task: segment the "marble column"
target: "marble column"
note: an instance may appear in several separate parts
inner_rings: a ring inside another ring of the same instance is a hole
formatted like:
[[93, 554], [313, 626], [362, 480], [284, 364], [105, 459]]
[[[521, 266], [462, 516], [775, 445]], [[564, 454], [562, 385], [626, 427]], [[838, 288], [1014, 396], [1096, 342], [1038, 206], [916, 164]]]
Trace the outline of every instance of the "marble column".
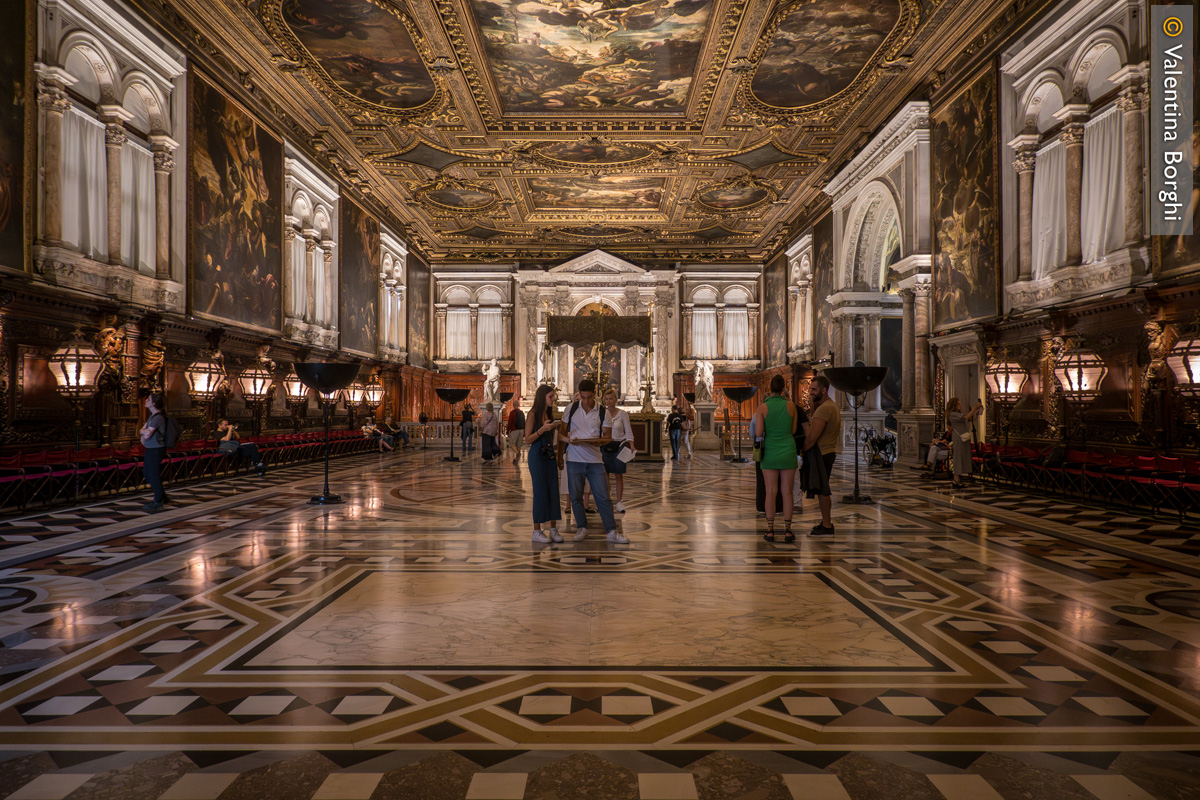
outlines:
[[1125, 197], [1124, 202], [1124, 245], [1128, 247], [1140, 245], [1144, 235], [1143, 208], [1143, 107], [1145, 100], [1145, 93], [1141, 86], [1123, 87], [1117, 103], [1123, 115], [1123, 160]]
[[914, 352], [914, 409], [927, 410], [932, 408], [932, 377], [930, 373], [929, 347], [930, 325], [930, 283], [920, 283], [913, 286], [914, 308], [914, 329], [915, 333]]
[[303, 232], [305, 243], [305, 267], [304, 274], [305, 278], [306, 304], [304, 319], [309, 325], [317, 323], [316, 292], [317, 282], [316, 253], [318, 246], [315, 231], [307, 230]]
[[515, 359], [512, 344], [514, 313], [512, 304], [503, 304], [501, 308], [502, 320], [502, 359]]
[[724, 320], [725, 304], [719, 302], [716, 306], [716, 342], [717, 356], [720, 360], [726, 358], [724, 334]]
[[392, 339], [397, 349], [407, 350], [407, 343], [405, 335], [406, 323], [405, 286], [398, 282], [394, 292], [394, 307]]
[[378, 338], [377, 350], [382, 351], [389, 349], [393, 346], [391, 333], [392, 329], [392, 320], [394, 313], [392, 295], [395, 281], [386, 276], [386, 273], [380, 273], [380, 284], [379, 295]]
[[171, 177], [175, 169], [174, 154], [178, 144], [164, 136], [151, 135], [155, 178], [156, 242], [155, 277], [160, 280], [168, 280], [171, 274], [170, 253], [171, 231], [171, 200], [170, 191]]
[[747, 307], [749, 334], [749, 359], [762, 358], [765, 364], [765, 359], [759, 351], [759, 330], [760, 308], [758, 304], [752, 304]]
[[1017, 138], [1011, 145], [1015, 148], [1014, 165], [1018, 180], [1018, 281], [1029, 281], [1032, 276], [1032, 234], [1033, 194], [1037, 140], [1037, 136], [1028, 135]]
[[915, 355], [915, 303], [912, 289], [905, 289], [900, 292], [903, 303], [902, 310], [902, 369], [901, 382], [902, 386], [901, 411], [908, 412], [914, 407], [915, 385], [914, 365]]
[[127, 138], [123, 122], [132, 116], [119, 106], [103, 105], [98, 107], [99, 117], [105, 124], [106, 181], [107, 193], [107, 233], [108, 263], [113, 264], [122, 264], [122, 152]]
[[[1069, 115], [1059, 137], [1065, 149], [1066, 175], [1066, 226], [1067, 236], [1066, 265], [1079, 265], [1082, 260], [1081, 227], [1082, 182], [1083, 178], [1083, 146], [1084, 124], [1078, 112]], [[1073, 107], [1068, 105], [1064, 110]]]
[[435, 334], [436, 340], [435, 355], [435, 359], [446, 359], [446, 333], [447, 311], [446, 304], [435, 304]]
[[326, 290], [325, 294], [324, 327], [331, 330], [339, 329], [338, 310], [337, 282], [334, 267], [333, 242], [324, 240], [321, 247], [321, 256], [323, 260], [325, 283]]
[[298, 316], [295, 306], [295, 286], [294, 243], [299, 234], [290, 222], [290, 218], [285, 218], [282, 247], [281, 293], [282, 299], [282, 309], [284, 320]]
[[478, 318], [479, 308], [478, 304], [469, 304], [470, 324], [470, 359], [479, 359], [478, 334]]
[[42, 162], [43, 174], [43, 202], [44, 238], [50, 244], [57, 245], [62, 243], [62, 201], [63, 179], [62, 131], [64, 114], [69, 110], [71, 103], [65, 92], [65, 87], [77, 82], [75, 78], [60, 68], [37, 64], [37, 100], [43, 116]]
[[693, 304], [688, 303], [683, 305], [681, 310], [684, 332], [684, 345], [683, 349], [685, 358], [694, 358], [693, 345], [693, 332], [692, 328], [693, 316]]
[[[880, 365], [880, 340], [881, 318], [877, 313], [862, 317], [861, 332], [865, 339], [864, 344], [864, 363], [870, 366]], [[882, 389], [878, 387], [867, 394], [866, 401], [866, 410], [880, 410]]]

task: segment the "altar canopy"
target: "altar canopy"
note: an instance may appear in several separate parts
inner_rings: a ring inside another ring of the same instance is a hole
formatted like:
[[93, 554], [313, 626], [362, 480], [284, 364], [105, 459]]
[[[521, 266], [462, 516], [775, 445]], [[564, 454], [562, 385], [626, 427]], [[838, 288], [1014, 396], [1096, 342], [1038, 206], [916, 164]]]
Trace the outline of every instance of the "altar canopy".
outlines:
[[652, 325], [650, 316], [551, 316], [546, 317], [547, 341], [552, 347], [564, 344], [575, 346], [584, 346], [611, 341], [622, 347], [637, 345], [649, 347], [651, 343]]

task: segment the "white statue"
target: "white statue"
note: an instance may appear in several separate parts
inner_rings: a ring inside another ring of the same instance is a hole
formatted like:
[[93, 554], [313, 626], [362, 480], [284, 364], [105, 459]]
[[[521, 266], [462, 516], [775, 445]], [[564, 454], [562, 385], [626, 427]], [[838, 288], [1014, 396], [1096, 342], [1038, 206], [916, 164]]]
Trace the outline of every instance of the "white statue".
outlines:
[[700, 360], [695, 361], [694, 373], [695, 393], [697, 402], [712, 402], [713, 398], [713, 366], [711, 362]]
[[493, 358], [490, 363], [482, 367], [482, 372], [485, 376], [485, 380], [483, 390], [483, 402], [499, 402], [499, 392], [501, 371], [496, 358]]

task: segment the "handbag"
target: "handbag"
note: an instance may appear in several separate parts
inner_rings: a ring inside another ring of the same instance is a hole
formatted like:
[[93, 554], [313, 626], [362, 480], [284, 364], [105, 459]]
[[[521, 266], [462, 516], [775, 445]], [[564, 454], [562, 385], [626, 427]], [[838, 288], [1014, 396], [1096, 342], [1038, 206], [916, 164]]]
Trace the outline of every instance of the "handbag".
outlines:
[[761, 462], [763, 459], [765, 446], [763, 442], [757, 441], [752, 449], [752, 460], [755, 462]]
[[611, 455], [619, 454], [624, 444], [624, 440], [614, 440], [600, 446], [601, 452]]
[[962, 433], [958, 435], [961, 442], [970, 443], [972, 440], [972, 433], [969, 431]]

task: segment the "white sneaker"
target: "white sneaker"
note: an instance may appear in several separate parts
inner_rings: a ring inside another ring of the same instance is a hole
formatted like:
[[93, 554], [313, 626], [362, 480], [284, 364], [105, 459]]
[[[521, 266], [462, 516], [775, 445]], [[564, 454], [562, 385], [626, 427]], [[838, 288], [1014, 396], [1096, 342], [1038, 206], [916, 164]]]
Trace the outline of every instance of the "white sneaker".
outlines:
[[557, 529], [552, 528], [549, 532], [549, 536], [551, 540], [556, 543], [562, 543], [564, 540], [560, 533], [559, 533]]
[[578, 541], [583, 541], [587, 538], [588, 532], [586, 528], [579, 528], [573, 537], [573, 541], [580, 542]]
[[618, 501], [615, 507], [615, 511], [624, 513], [626, 510], [624, 506], [623, 507], [623, 502]]
[[607, 532], [607, 538], [610, 543], [621, 544], [628, 544], [629, 542], [628, 538], [623, 535], [619, 530], [614, 530]]
[[532, 540], [535, 543], [549, 543], [552, 539], [540, 530], [533, 531]]

